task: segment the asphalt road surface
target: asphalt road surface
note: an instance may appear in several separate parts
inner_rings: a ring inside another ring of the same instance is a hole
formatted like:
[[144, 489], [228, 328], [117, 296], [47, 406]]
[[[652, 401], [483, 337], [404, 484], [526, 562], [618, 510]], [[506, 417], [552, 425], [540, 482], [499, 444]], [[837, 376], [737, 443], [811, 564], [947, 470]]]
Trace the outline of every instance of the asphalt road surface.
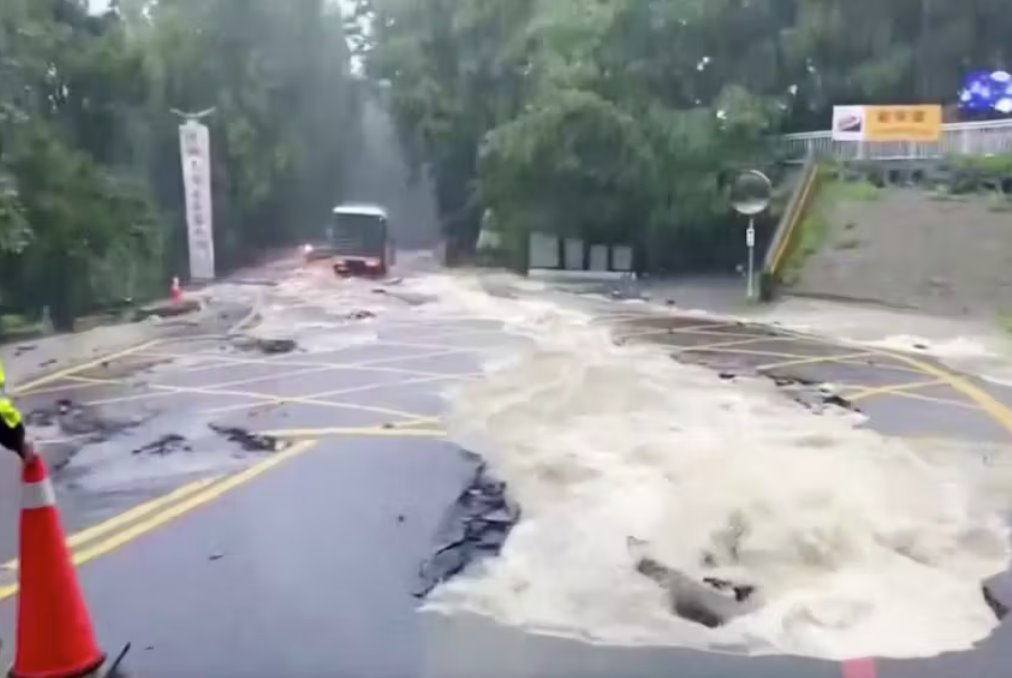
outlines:
[[[520, 342], [493, 318], [412, 312], [419, 300], [397, 297], [395, 287], [341, 292], [333, 280], [325, 287], [284, 294], [265, 284], [261, 302], [277, 327], [288, 326], [300, 339], [295, 347], [260, 342], [273, 336], [253, 318], [231, 336], [193, 336], [146, 344], [41, 385], [20, 398], [48, 452], [69, 450], [55, 476], [63, 518], [101, 642], [110, 653], [132, 643], [125, 665], [133, 676], [523, 677], [635, 676], [813, 678], [939, 678], [957, 675], [1003, 675], [1012, 661], [1012, 632], [1007, 624], [973, 653], [920, 661], [839, 664], [784, 657], [752, 659], [669, 649], [615, 649], [524, 633], [475, 618], [420, 614], [415, 596], [419, 564], [431, 554], [437, 525], [473, 472], [473, 463], [444, 438], [438, 423], [446, 386], [477, 377], [484, 353]], [[617, 311], [602, 304], [600, 322], [613, 325], [620, 340], [663, 342], [679, 358], [709, 365], [729, 379], [758, 372], [780, 380], [784, 388], [802, 390], [811, 382], [834, 381], [842, 397], [868, 413], [874, 426], [891, 434], [1001, 440], [1012, 430], [1007, 396], [923, 359], [837, 345], [830, 340], [781, 334], [764, 328]], [[11, 661], [15, 591], [14, 515], [3, 515], [0, 580], [0, 637], [7, 640], [0, 660]], [[343, 310], [317, 302], [330, 294], [347, 294]], [[279, 443], [261, 440], [233, 440], [243, 431], [269, 435]], [[287, 272], [277, 267], [265, 277], [277, 280]]]

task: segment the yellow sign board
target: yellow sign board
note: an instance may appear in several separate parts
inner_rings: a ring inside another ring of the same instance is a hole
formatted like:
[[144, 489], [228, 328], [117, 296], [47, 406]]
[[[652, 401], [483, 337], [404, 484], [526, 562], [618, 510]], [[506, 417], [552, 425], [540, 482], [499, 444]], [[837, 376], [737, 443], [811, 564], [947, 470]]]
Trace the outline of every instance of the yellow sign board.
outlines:
[[937, 142], [942, 136], [942, 107], [938, 105], [896, 105], [894, 106], [839, 106], [834, 111], [833, 137], [837, 140], [875, 142]]
[[912, 142], [937, 142], [942, 136], [942, 107], [937, 105], [924, 105], [920, 106], [866, 106], [866, 141], [881, 142], [907, 141]]

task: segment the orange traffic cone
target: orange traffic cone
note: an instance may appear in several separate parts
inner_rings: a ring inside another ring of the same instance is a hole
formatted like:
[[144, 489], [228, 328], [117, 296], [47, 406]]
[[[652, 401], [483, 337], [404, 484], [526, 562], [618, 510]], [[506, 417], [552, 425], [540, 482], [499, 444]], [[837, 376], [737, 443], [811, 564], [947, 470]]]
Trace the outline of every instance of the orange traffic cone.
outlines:
[[86, 675], [101, 666], [105, 657], [95, 640], [91, 622], [82, 596], [61, 525], [52, 485], [42, 460], [37, 457], [24, 467], [20, 543], [18, 619], [16, 656], [10, 678], [75, 678]]
[[170, 299], [174, 305], [178, 305], [182, 303], [183, 299], [183, 295], [179, 278], [177, 277], [173, 277], [170, 289]]

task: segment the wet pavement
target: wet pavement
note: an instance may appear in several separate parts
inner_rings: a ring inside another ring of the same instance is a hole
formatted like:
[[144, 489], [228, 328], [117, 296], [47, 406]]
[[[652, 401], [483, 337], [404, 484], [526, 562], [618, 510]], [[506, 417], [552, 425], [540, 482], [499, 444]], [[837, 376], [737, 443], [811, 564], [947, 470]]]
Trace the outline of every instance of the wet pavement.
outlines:
[[[249, 336], [168, 339], [40, 385], [19, 398], [24, 410], [41, 412], [39, 436], [47, 450], [64, 449], [55, 479], [63, 517], [101, 641], [111, 653], [129, 641], [133, 648], [125, 663], [132, 676], [542, 677], [631, 676], [826, 678], [842, 675], [840, 664], [783, 657], [752, 659], [669, 649], [615, 649], [526, 633], [473, 618], [418, 613], [419, 567], [432, 556], [450, 508], [475, 478], [475, 460], [444, 439], [438, 423], [445, 389], [478, 375], [484, 357], [523, 342], [494, 319], [427, 310], [425, 300], [398, 298], [396, 289], [333, 281], [300, 294], [265, 287], [261, 304], [271, 309], [272, 328], [252, 327]], [[840, 399], [868, 416], [868, 425], [893, 435], [1005, 442], [1012, 426], [1012, 395], [950, 372], [927, 358], [853, 346], [753, 326], [665, 314], [631, 313], [603, 304], [598, 321], [615, 327], [618, 340], [663, 344], [680, 360], [708, 365], [718, 380], [768, 374], [790, 398]], [[1012, 660], [1008, 623], [975, 652], [923, 661], [878, 662], [878, 675], [885, 678], [1001, 675]], [[10, 562], [0, 569], [0, 637], [12, 639], [14, 571]], [[13, 557], [13, 515], [3, 515], [0, 562]], [[257, 341], [288, 339], [280, 327], [298, 335], [294, 345], [267, 347]], [[245, 431], [271, 436], [269, 445], [248, 444]], [[108, 423], [108, 429], [76, 431], [73, 422]], [[348, 305], [336, 313], [330, 295], [344, 295]], [[0, 660], [10, 662], [8, 643]], [[356, 313], [367, 306], [376, 317]]]
[[601, 321], [614, 324], [620, 342], [644, 342], [666, 347], [678, 361], [709, 366], [725, 379], [762, 375], [770, 378], [790, 396], [814, 390], [826, 395], [835, 395], [868, 417], [867, 426], [882, 433], [906, 437], [939, 438], [1006, 443], [1012, 430], [1012, 390], [953, 372], [928, 356], [837, 342], [833, 339], [740, 322], [673, 316], [659, 318], [647, 313], [603, 314]]

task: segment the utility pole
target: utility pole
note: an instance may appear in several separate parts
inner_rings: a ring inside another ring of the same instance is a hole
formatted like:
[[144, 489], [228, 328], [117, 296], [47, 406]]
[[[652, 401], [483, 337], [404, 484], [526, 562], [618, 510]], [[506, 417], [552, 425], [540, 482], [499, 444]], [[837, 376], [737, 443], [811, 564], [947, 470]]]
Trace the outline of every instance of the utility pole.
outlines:
[[932, 25], [931, 17], [932, 11], [932, 0], [922, 0], [921, 7], [921, 46], [920, 63], [916, 66], [920, 72], [919, 84], [920, 88], [919, 97], [922, 103], [929, 103], [929, 97], [931, 93], [931, 55], [932, 43], [931, 39]]

